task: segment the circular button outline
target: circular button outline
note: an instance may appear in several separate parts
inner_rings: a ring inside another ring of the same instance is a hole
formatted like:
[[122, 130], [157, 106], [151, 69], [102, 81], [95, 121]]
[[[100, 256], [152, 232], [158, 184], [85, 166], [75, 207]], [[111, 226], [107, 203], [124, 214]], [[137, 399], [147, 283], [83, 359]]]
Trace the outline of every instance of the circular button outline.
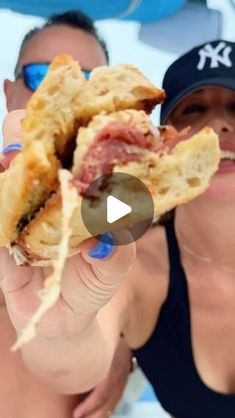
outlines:
[[[112, 234], [114, 239], [115, 245], [126, 245], [138, 240], [145, 234], [152, 224], [154, 217], [154, 203], [150, 192], [145, 184], [138, 178], [129, 174], [118, 172], [114, 172], [99, 177], [88, 186], [82, 199], [81, 210], [82, 219], [85, 226], [91, 235], [102, 241], [102, 235], [108, 232]], [[131, 213], [122, 217], [116, 221], [110, 224], [107, 220], [107, 200], [108, 196], [112, 196], [131, 207]]]

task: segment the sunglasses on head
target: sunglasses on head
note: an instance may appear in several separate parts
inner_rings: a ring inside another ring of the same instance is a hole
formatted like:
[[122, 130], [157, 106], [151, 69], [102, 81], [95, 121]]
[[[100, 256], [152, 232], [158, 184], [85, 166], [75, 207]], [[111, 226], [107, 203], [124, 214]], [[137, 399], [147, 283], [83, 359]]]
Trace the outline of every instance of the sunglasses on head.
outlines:
[[[15, 78], [16, 80], [20, 78], [23, 78], [24, 83], [26, 87], [32, 91], [35, 91], [39, 86], [45, 77], [49, 69], [50, 63], [46, 62], [47, 63], [40, 62], [38, 63], [30, 63], [23, 66], [16, 71]], [[91, 71], [89, 70], [82, 69], [83, 74], [86, 79], [89, 79]]]

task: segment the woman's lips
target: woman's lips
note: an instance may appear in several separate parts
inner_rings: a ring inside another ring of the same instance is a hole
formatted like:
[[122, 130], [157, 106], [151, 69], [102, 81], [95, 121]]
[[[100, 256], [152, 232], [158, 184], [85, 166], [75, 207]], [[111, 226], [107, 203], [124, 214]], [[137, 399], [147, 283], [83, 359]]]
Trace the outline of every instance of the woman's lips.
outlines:
[[218, 167], [217, 173], [223, 173], [234, 172], [235, 170], [235, 161], [231, 160], [221, 160], [220, 164], [219, 165], [219, 169]]
[[226, 173], [235, 171], [235, 154], [234, 150], [222, 149], [221, 150], [221, 159], [217, 173]]

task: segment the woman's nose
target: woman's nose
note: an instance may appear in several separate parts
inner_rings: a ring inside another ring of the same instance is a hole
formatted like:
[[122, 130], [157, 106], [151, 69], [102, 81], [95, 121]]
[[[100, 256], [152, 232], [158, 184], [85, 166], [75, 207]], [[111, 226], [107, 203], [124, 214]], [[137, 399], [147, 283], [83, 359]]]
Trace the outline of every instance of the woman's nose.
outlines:
[[218, 135], [222, 133], [230, 133], [234, 132], [234, 128], [232, 124], [227, 121], [227, 120], [223, 118], [217, 117], [218, 118], [213, 118], [209, 121], [208, 125], [212, 128], [214, 129], [214, 130]]

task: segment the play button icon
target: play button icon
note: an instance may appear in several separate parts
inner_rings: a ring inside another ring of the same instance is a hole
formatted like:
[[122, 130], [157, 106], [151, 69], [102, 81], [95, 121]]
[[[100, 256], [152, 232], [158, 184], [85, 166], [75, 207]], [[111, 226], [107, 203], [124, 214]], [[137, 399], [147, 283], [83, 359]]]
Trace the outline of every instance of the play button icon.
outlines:
[[113, 196], [108, 196], [107, 199], [107, 222], [111, 224], [111, 223], [115, 222], [130, 213], [131, 213], [132, 209], [131, 207], [120, 200]]
[[[113, 235], [116, 245], [124, 245], [139, 239], [149, 228], [152, 224], [154, 213], [154, 206], [151, 194], [146, 185], [137, 178], [131, 175], [123, 173], [115, 173], [111, 174], [107, 174], [98, 178], [86, 189], [85, 194], [82, 200], [81, 213], [84, 225], [91, 235], [96, 237], [102, 240], [102, 234], [109, 232]], [[128, 235], [125, 231], [128, 230]]]

